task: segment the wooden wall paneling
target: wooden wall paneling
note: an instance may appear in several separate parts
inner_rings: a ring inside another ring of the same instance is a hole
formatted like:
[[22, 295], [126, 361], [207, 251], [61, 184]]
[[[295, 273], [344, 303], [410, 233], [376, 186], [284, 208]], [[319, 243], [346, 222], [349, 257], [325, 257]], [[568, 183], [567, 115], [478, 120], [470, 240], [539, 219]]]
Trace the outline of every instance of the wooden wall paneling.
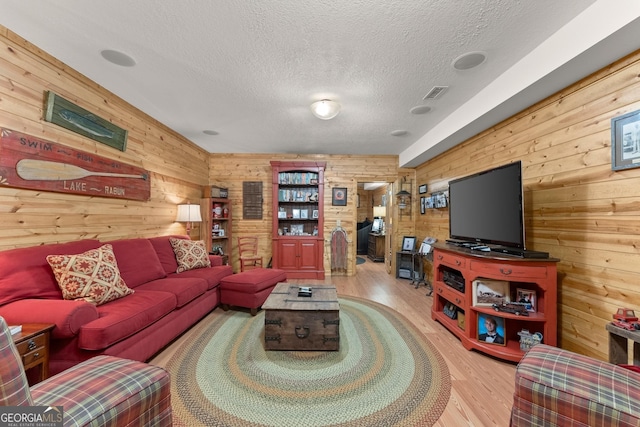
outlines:
[[[330, 276], [330, 246], [331, 232], [336, 226], [338, 220], [346, 231], [349, 243], [347, 275], [353, 275], [355, 271], [356, 243], [356, 230], [358, 219], [356, 203], [357, 183], [369, 181], [395, 181], [397, 174], [398, 157], [389, 155], [367, 156], [316, 155], [275, 154], [212, 154], [209, 178], [210, 184], [218, 182], [229, 189], [230, 197], [233, 201], [233, 235], [237, 237], [246, 234], [258, 234], [260, 238], [260, 251], [266, 260], [271, 259], [271, 212], [265, 210], [262, 220], [243, 221], [238, 212], [242, 212], [241, 199], [242, 181], [263, 181], [264, 205], [271, 206], [271, 160], [294, 161], [327, 161], [325, 173], [325, 206], [324, 229], [325, 244], [324, 257], [325, 274]], [[332, 206], [331, 191], [332, 187], [347, 187], [347, 206]], [[236, 269], [239, 257], [235, 248], [230, 259]]]
[[[91, 237], [105, 240], [185, 233], [184, 224], [175, 223], [176, 205], [188, 200], [195, 201], [201, 197], [201, 187], [209, 182], [209, 154], [186, 139], [31, 44], [0, 25], [0, 127], [12, 129], [147, 169], [151, 172], [151, 199], [146, 202], [61, 194], [15, 189], [0, 185], [0, 250], [46, 243], [61, 242]], [[128, 130], [127, 150], [122, 152], [42, 120], [45, 90], [50, 90]], [[195, 224], [194, 233], [198, 231]]]
[[[427, 183], [430, 189], [445, 188], [449, 180], [517, 160], [522, 160], [525, 197], [525, 220], [527, 248], [546, 251], [559, 259], [559, 318], [561, 347], [607, 361], [607, 334], [604, 327], [617, 307], [624, 306], [640, 309], [640, 268], [638, 264], [640, 220], [639, 168], [616, 172], [611, 171], [610, 119], [640, 108], [640, 50], [526, 109], [418, 167], [415, 172], [419, 182]], [[448, 210], [427, 210], [424, 220], [416, 221], [416, 234], [448, 238]]]

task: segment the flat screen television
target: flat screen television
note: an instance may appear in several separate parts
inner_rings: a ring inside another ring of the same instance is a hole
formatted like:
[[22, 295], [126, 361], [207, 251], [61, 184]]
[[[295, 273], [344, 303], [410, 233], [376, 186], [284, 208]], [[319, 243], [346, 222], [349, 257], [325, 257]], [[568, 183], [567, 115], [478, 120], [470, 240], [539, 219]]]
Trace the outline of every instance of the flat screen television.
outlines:
[[490, 245], [498, 245], [512, 248], [525, 249], [524, 210], [521, 161], [512, 163], [454, 180], [449, 182], [449, 215], [450, 235], [452, 239]]

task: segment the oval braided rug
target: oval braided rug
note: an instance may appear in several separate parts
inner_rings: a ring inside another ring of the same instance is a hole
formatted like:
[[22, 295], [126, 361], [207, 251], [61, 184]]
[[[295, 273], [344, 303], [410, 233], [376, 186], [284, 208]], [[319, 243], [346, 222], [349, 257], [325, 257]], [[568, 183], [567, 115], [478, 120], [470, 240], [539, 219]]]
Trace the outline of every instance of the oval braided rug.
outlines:
[[340, 297], [340, 351], [333, 352], [265, 351], [263, 347], [264, 311], [253, 317], [245, 312], [223, 311], [211, 322], [202, 322], [196, 327], [194, 339], [180, 348], [165, 367], [172, 375], [172, 403], [175, 426], [272, 426], [276, 427], [347, 426], [430, 426], [436, 422], [446, 407], [450, 394], [450, 375], [445, 362], [435, 347], [411, 324], [397, 312], [380, 304], [352, 297]]

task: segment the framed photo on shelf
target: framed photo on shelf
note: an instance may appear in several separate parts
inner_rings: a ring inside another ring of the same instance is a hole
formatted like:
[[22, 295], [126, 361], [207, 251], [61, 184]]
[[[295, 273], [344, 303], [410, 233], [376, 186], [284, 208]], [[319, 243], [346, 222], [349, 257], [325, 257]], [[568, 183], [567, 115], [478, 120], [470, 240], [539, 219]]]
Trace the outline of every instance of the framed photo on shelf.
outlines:
[[319, 217], [319, 211], [316, 209], [315, 208], [312, 212], [312, 218], [314, 219], [318, 219]]
[[612, 170], [620, 170], [640, 167], [640, 109], [611, 119], [611, 144], [612, 152], [611, 156]]
[[404, 236], [403, 239], [402, 247], [402, 251], [411, 251], [411, 252], [415, 250], [415, 246], [416, 238], [415, 236]]
[[536, 312], [536, 293], [534, 290], [519, 288], [517, 288], [516, 293], [516, 302], [523, 303], [527, 311], [532, 312]]
[[281, 219], [285, 219], [287, 218], [287, 214], [286, 211], [278, 211], [278, 218]]
[[479, 312], [478, 315], [478, 321], [477, 326], [478, 332], [477, 337], [478, 341], [504, 346], [506, 342], [505, 337], [506, 335], [504, 318], [493, 316]]
[[347, 204], [347, 188], [345, 187], [336, 187], [332, 188], [332, 205], [335, 206], [346, 206]]
[[300, 209], [292, 209], [292, 218], [296, 219], [300, 219], [301, 218], [300, 213]]
[[309, 218], [308, 213], [308, 209], [301, 209], [300, 212], [300, 218], [303, 219], [307, 219]]
[[292, 224], [291, 227], [291, 234], [294, 235], [302, 235], [303, 233], [303, 225], [301, 224]]
[[508, 281], [493, 280], [487, 279], [477, 279], [472, 282], [473, 306], [484, 306], [489, 307], [495, 304], [500, 304], [510, 302], [509, 283]]

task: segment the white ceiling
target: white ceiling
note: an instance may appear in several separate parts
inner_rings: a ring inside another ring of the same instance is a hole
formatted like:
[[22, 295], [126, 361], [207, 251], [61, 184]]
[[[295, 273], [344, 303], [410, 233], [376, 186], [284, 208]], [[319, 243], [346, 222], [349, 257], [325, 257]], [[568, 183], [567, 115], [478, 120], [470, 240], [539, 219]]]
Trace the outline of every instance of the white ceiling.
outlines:
[[[399, 154], [401, 166], [415, 166], [590, 73], [640, 47], [640, 1], [634, 0], [363, 0], [199, 0], [162, 1], [152, 0], [115, 0], [103, 1], [71, 0], [0, 0], [0, 23], [208, 151], [214, 153]], [[320, 121], [309, 112], [310, 103], [327, 97], [343, 105], [340, 113], [334, 120]], [[450, 65], [459, 55], [477, 50], [486, 53], [487, 61], [472, 70], [458, 71]], [[101, 50], [114, 49], [130, 55], [138, 63], [133, 67], [120, 67], [102, 59]], [[436, 84], [449, 87], [439, 99], [426, 101], [422, 99]], [[433, 110], [423, 115], [410, 114], [411, 107], [428, 104]], [[407, 130], [405, 136], [391, 136], [393, 130]], [[202, 130], [215, 130], [219, 135], [205, 135]]]

